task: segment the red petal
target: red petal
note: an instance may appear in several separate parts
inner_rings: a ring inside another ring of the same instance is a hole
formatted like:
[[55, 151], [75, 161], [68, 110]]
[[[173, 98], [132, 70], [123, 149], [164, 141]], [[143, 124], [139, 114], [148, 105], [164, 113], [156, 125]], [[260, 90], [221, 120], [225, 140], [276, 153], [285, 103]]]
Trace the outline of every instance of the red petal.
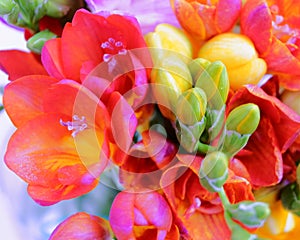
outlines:
[[66, 75], [64, 69], [63, 62], [61, 54], [61, 39], [59, 38], [55, 38], [57, 39], [52, 39], [47, 41], [42, 49], [41, 55], [41, 59], [43, 64], [49, 75], [54, 77], [58, 79], [64, 79]]
[[5, 108], [12, 121], [17, 128], [29, 120], [34, 118], [39, 115], [43, 113], [43, 99], [46, 92], [49, 87], [53, 84], [57, 82], [57, 80], [53, 78], [46, 76], [33, 75], [31, 76], [26, 76], [10, 83], [5, 87], [4, 95], [3, 100]]
[[98, 239], [109, 240], [113, 238], [109, 223], [105, 220], [96, 216], [90, 215], [84, 212], [80, 212], [71, 216], [58, 225], [48, 240], [59, 240], [64, 239], [81, 240]]
[[253, 42], [256, 48], [260, 54], [264, 54], [264, 53], [269, 51], [269, 49], [272, 39], [272, 20], [270, 11], [268, 6], [265, 0], [247, 0], [242, 9], [241, 16], [241, 32], [249, 37]]
[[[93, 189], [97, 183], [96, 176], [93, 176], [94, 172], [89, 172], [86, 167], [99, 164], [105, 164], [106, 159], [99, 160], [99, 146], [92, 148], [86, 140], [82, 143], [80, 141], [80, 135], [77, 136], [76, 143], [67, 128], [60, 124], [60, 120], [67, 116], [54, 114], [45, 114], [29, 121], [17, 130], [10, 139], [5, 157], [5, 161], [8, 167], [12, 170], [24, 180], [29, 183], [28, 193], [40, 204], [52, 204], [59, 201], [79, 196]], [[81, 151], [80, 157], [78, 154], [78, 145], [80, 148], [83, 144], [85, 146], [86, 152]], [[66, 181], [66, 175], [72, 176], [70, 182]], [[86, 161], [83, 164], [82, 159], [89, 159], [89, 166]], [[85, 130], [81, 133], [89, 132]]]
[[4, 50], [0, 51], [0, 69], [8, 74], [10, 80], [14, 80], [27, 75], [47, 75], [47, 73], [41, 63], [37, 56], [32, 53], [29, 53], [17, 50]]

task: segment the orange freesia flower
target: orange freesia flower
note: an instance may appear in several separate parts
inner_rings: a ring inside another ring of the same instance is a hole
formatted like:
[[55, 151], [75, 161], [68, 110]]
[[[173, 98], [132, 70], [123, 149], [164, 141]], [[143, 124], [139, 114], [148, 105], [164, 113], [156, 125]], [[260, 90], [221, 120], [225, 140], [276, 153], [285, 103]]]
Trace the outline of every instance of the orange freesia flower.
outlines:
[[165, 239], [172, 226], [172, 213], [168, 204], [162, 195], [154, 191], [149, 191], [149, 189], [145, 189], [145, 192], [136, 193], [130, 192], [120, 192], [115, 198], [111, 207], [109, 220], [113, 231], [118, 239]]
[[172, 5], [176, 16], [179, 22], [184, 29], [194, 38], [198, 40], [204, 40], [208, 39], [217, 34], [221, 33], [226, 32], [232, 29], [238, 18], [240, 13], [242, 2], [241, 0], [216, 0], [212, 1], [196, 0], [172, 0]]
[[[181, 235], [185, 239], [230, 239], [231, 232], [226, 223], [222, 205], [217, 193], [211, 193], [201, 186], [199, 181], [198, 172], [203, 158], [197, 156], [183, 155], [178, 154], [177, 157], [179, 161], [177, 164], [165, 171], [162, 177], [161, 182], [163, 190], [176, 218], [176, 223]], [[229, 199], [233, 204], [244, 200], [254, 200], [251, 186], [247, 179], [249, 177], [244, 165], [234, 158], [230, 164], [229, 177], [224, 186], [225, 191]]]
[[[28, 193], [35, 201], [42, 205], [50, 205], [62, 200], [79, 196], [91, 190], [97, 185], [99, 176], [107, 164], [108, 146], [106, 134], [109, 118], [106, 108], [100, 100], [87, 89], [72, 80], [64, 80], [58, 83], [56, 79], [44, 76], [27, 76], [12, 82], [5, 87], [4, 105], [9, 115], [18, 128], [9, 141], [5, 158], [6, 165], [28, 183]], [[16, 96], [18, 103], [11, 105]]]
[[64, 239], [81, 240], [98, 239], [107, 240], [111, 240], [113, 236], [110, 226], [107, 220], [105, 220], [96, 216], [90, 215], [84, 212], [80, 212], [73, 215], [68, 218], [58, 225], [48, 240], [59, 240]]
[[281, 84], [286, 88], [293, 89], [300, 89], [299, 78], [300, 80], [300, 57], [299, 53], [300, 41], [300, 10], [298, 1], [260, 0], [248, 0], [243, 7], [241, 15], [241, 29], [242, 33], [248, 36], [253, 42], [260, 55], [267, 63], [269, 71], [279, 75]]

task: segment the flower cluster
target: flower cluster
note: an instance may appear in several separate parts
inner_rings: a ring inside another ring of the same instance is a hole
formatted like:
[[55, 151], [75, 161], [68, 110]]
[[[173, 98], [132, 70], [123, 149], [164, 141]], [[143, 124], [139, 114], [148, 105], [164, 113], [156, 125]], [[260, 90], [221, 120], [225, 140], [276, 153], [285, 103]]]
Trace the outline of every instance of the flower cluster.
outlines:
[[[4, 159], [7, 166], [28, 184], [28, 193], [39, 205], [48, 206], [61, 201], [79, 197], [93, 190], [103, 178], [110, 179], [118, 193], [111, 202], [108, 219], [82, 212], [70, 216], [53, 231], [49, 239], [255, 239], [262, 237], [285, 239], [296, 236], [300, 222], [300, 176], [299, 158], [300, 146], [300, 106], [298, 102], [300, 87], [300, 8], [296, 1], [256, 0], [230, 0], [208, 1], [174, 0], [161, 2], [153, 0], [142, 6], [140, 1], [80, 1], [58, 0], [41, 1], [5, 0], [0, 5], [0, 14], [8, 23], [24, 28], [29, 52], [14, 50], [0, 51], [0, 68], [9, 75], [10, 83], [5, 86], [3, 100], [4, 108], [17, 129], [10, 139]], [[287, 219], [293, 223], [286, 227]]]

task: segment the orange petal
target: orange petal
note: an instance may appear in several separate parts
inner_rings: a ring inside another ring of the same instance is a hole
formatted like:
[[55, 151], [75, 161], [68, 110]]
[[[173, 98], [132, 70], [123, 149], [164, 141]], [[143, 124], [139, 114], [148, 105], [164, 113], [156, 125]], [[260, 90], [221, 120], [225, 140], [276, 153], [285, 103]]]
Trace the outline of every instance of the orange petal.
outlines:
[[47, 76], [37, 75], [33, 75], [29, 76], [25, 76], [8, 84], [5, 88], [3, 100], [5, 108], [12, 121], [16, 127], [20, 126], [31, 119], [43, 113], [43, 98], [48, 88], [53, 84], [57, 82], [57, 80], [53, 78]]

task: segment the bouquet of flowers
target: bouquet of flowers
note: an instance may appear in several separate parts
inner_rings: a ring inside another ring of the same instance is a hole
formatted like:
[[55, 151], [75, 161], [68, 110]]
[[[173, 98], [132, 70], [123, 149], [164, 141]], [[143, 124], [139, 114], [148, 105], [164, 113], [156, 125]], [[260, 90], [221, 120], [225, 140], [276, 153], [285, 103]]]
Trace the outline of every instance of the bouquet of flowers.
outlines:
[[27, 193], [38, 205], [49, 206], [65, 200], [83, 197], [101, 183], [114, 190], [113, 196], [104, 204], [107, 214], [99, 214], [97, 206], [92, 206], [95, 212], [79, 212], [69, 217], [57, 226], [50, 236], [50, 240], [65, 239], [172, 239], [295, 239], [300, 232], [300, 170], [299, 164], [300, 141], [300, 5], [298, 0], [221, 0], [217, 1], [183, 0], [116, 1], [94, 0], [1, 0], [0, 15], [9, 24], [23, 29], [29, 51], [10, 50], [0, 51], [0, 68], [9, 75], [10, 82], [4, 87], [3, 106], [17, 130], [10, 138], [4, 160], [6, 165], [28, 184]]

